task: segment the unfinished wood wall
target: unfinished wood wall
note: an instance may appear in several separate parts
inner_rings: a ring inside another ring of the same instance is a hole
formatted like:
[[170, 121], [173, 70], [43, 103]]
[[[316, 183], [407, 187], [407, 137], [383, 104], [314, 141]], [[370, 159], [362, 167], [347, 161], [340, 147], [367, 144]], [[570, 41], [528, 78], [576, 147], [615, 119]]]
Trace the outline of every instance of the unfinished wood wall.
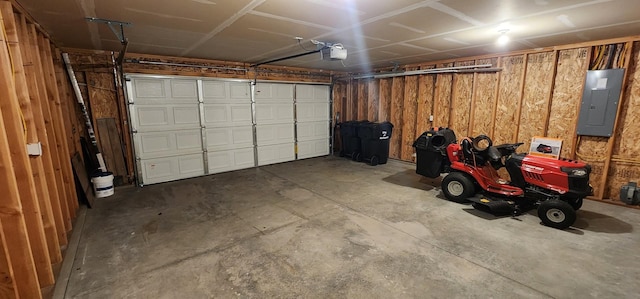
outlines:
[[[545, 136], [563, 139], [562, 157], [583, 159], [594, 167], [591, 182], [595, 189], [593, 198], [618, 203], [620, 185], [630, 181], [640, 181], [640, 134], [637, 124], [640, 120], [640, 43], [635, 42], [628, 53], [626, 61], [619, 61], [618, 66], [627, 65], [627, 79], [621, 102], [617, 127], [612, 138], [576, 136], [576, 128], [583, 86], [593, 46], [615, 43], [633, 44], [637, 37], [619, 39], [585, 44], [561, 46], [535, 51], [524, 51], [493, 56], [473, 57], [405, 66], [404, 70], [487, 64], [500, 68], [500, 72], [486, 73], [446, 73], [406, 76], [380, 79], [338, 80], [334, 85], [334, 110], [343, 112], [341, 120], [365, 119], [392, 122], [394, 126], [390, 147], [390, 158], [414, 162], [412, 141], [428, 128], [441, 126], [453, 128], [459, 138], [486, 134], [494, 140], [494, 144], [517, 142], [525, 142], [518, 151], [527, 152], [532, 136]], [[348, 113], [349, 108], [356, 110], [379, 109], [376, 118], [370, 113], [364, 119], [361, 113]], [[368, 89], [359, 86], [369, 85]]]
[[[55, 270], [62, 261], [62, 249], [66, 246], [78, 206], [70, 156], [78, 150], [73, 140], [77, 132], [71, 131], [76, 113], [73, 100], [67, 93], [68, 80], [58, 72], [57, 53], [47, 36], [38, 30], [36, 24], [7, 1], [0, 1], [0, 178], [0, 267], [0, 298], [40, 298], [55, 284]], [[28, 155], [27, 144], [41, 144], [41, 154]]]

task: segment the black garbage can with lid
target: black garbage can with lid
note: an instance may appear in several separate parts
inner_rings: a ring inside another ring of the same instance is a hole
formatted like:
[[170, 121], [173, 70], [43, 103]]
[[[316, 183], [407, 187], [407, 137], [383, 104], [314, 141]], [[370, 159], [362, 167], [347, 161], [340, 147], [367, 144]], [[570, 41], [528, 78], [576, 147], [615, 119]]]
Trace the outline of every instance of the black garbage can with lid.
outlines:
[[455, 133], [450, 129], [441, 127], [439, 128], [434, 128], [421, 134], [414, 142], [413, 146], [416, 150], [416, 173], [431, 178], [438, 178], [443, 171], [444, 173], [447, 166], [448, 159], [445, 158], [447, 154], [446, 149], [449, 144], [456, 143], [456, 138]]
[[361, 124], [369, 122], [367, 121], [347, 121], [339, 124], [340, 128], [341, 141], [342, 141], [340, 153], [340, 157], [349, 157], [355, 160], [361, 151], [361, 141], [358, 135], [358, 130]]
[[358, 135], [361, 141], [361, 153], [356, 160], [369, 162], [369, 164], [373, 166], [387, 163], [389, 152], [389, 143], [392, 133], [393, 125], [389, 122], [375, 123], [369, 122], [360, 124], [358, 131]]

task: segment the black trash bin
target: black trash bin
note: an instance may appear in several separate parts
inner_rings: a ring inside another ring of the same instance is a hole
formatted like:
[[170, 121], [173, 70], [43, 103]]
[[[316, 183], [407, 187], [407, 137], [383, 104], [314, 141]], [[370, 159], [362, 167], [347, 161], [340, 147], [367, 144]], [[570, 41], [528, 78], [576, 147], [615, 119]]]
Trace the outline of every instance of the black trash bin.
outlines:
[[414, 142], [413, 146], [416, 150], [416, 173], [427, 177], [434, 178], [439, 177], [441, 173], [445, 172], [448, 162], [446, 149], [449, 144], [457, 142], [455, 134], [451, 129], [439, 127], [441, 128], [434, 128], [421, 134]]
[[342, 144], [341, 143], [340, 157], [348, 157], [356, 160], [357, 156], [361, 151], [361, 142], [358, 136], [358, 129], [362, 123], [366, 123], [369, 121], [348, 121], [340, 123], [340, 132]]
[[360, 124], [358, 131], [358, 135], [361, 141], [361, 154], [355, 159], [359, 161], [365, 161], [373, 166], [387, 163], [389, 152], [389, 143], [392, 133], [393, 126], [390, 122], [376, 123], [369, 122]]

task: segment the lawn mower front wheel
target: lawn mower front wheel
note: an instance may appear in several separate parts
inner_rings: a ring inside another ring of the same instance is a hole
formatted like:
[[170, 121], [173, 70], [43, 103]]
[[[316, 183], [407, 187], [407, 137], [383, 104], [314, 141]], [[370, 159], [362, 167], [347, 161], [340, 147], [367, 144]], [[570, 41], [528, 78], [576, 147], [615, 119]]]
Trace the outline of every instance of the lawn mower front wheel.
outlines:
[[560, 229], [564, 229], [569, 227], [575, 223], [576, 217], [576, 212], [570, 204], [561, 200], [553, 199], [551, 200], [547, 200], [541, 203], [538, 208], [538, 215], [544, 225], [555, 228]]

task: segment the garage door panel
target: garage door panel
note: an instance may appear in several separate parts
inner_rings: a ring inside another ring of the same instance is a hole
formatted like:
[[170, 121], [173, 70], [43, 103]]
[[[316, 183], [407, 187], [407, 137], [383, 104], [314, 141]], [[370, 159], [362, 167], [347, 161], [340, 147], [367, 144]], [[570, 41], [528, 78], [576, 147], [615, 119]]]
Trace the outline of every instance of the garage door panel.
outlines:
[[295, 159], [294, 143], [290, 143], [286, 144], [268, 145], [262, 146], [258, 146], [257, 150], [258, 152], [258, 164], [259, 166], [277, 163], [291, 161]]
[[272, 125], [260, 125], [256, 127], [257, 135], [257, 144], [259, 145], [277, 144], [295, 142], [294, 131], [294, 124], [274, 124]]
[[314, 140], [308, 141], [298, 142], [298, 158], [301, 159], [321, 156], [325, 156], [329, 154], [329, 139], [324, 139], [322, 140]]
[[241, 149], [211, 152], [208, 153], [209, 169], [209, 173], [218, 173], [223, 172], [254, 167], [254, 152], [253, 148], [248, 148], [244, 149]]
[[136, 114], [134, 118], [135, 125], [135, 129], [140, 132], [178, 129], [183, 128], [192, 128], [199, 127], [199, 114], [197, 105], [168, 105], [164, 106], [136, 106], [135, 109]]
[[328, 121], [319, 121], [321, 122], [316, 122], [298, 123], [297, 132], [297, 139], [300, 141], [314, 140], [321, 139], [329, 139], [329, 125]]
[[288, 102], [293, 100], [293, 84], [285, 84], [263, 83], [258, 83], [255, 88], [256, 92], [255, 99], [256, 97], [256, 102], [268, 102], [281, 101]]
[[253, 147], [253, 134], [251, 126], [247, 126], [243, 127], [214, 128], [206, 129], [207, 148], [210, 150], [224, 150], [238, 148], [244, 148]]
[[163, 79], [133, 79], [134, 85], [134, 94], [136, 99], [144, 101], [153, 101], [153, 99], [157, 99], [162, 100], [166, 99], [165, 80]]
[[329, 102], [329, 86], [323, 85], [296, 85], [296, 102]]
[[293, 123], [294, 119], [293, 106], [293, 102], [289, 103], [278, 103], [260, 104], [256, 104], [256, 124], [282, 123]]
[[231, 126], [252, 124], [251, 104], [206, 104], [204, 108], [205, 120], [205, 125], [210, 126]]
[[179, 80], [171, 79], [171, 92], [172, 98], [186, 101], [198, 102], [197, 85], [195, 80]]
[[202, 141], [199, 128], [194, 130], [184, 130], [174, 131], [156, 132], [138, 133], [134, 135], [134, 141], [137, 155], [141, 158], [154, 158], [162, 156], [173, 156], [201, 152], [202, 150]]
[[296, 106], [297, 114], [297, 118], [298, 122], [311, 121], [325, 121], [329, 119], [329, 105], [328, 101], [323, 103], [297, 103]]
[[204, 166], [202, 154], [194, 154], [176, 157], [166, 157], [151, 159], [143, 159], [140, 161], [144, 184], [151, 184], [204, 175]]
[[248, 82], [235, 82], [211, 81], [203, 80], [203, 98], [205, 103], [251, 103], [250, 86]]

